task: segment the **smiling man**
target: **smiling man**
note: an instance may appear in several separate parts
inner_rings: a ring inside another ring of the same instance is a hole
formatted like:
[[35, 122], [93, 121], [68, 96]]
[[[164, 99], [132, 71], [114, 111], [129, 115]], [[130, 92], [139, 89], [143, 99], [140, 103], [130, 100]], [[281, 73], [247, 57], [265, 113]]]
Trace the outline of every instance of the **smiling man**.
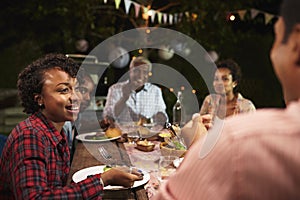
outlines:
[[108, 117], [114, 119], [118, 122], [128, 122], [137, 121], [141, 118], [153, 118], [154, 121], [162, 123], [166, 122], [168, 119], [166, 112], [166, 106], [164, 101], [162, 95], [161, 89], [155, 85], [148, 82], [149, 74], [151, 71], [152, 65], [149, 60], [143, 57], [137, 57], [132, 60], [130, 64], [129, 76], [129, 80], [124, 82], [120, 82], [115, 84], [110, 87], [108, 92], [107, 99], [103, 114], [104, 118]]

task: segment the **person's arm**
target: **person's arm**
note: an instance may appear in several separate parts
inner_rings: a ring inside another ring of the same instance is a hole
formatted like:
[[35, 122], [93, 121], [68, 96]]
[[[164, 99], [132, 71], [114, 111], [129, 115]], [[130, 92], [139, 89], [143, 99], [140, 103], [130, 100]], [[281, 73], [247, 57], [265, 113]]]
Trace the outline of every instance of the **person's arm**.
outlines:
[[127, 106], [126, 103], [129, 98], [131, 93], [131, 89], [130, 84], [127, 84], [123, 85], [122, 89], [121, 98], [115, 103], [114, 110], [113, 108], [114, 114], [115, 116], [119, 116], [122, 112], [125, 106]]
[[131, 173], [127, 167], [119, 167], [117, 168], [113, 168], [109, 170], [104, 172], [101, 174], [101, 178], [103, 182], [104, 186], [111, 185], [120, 185], [126, 187], [131, 187], [134, 183], [134, 181], [142, 180], [143, 178], [143, 174], [140, 173], [136, 170], [132, 170]]
[[[11, 171], [10, 175], [14, 189], [14, 195], [16, 199], [33, 199], [37, 198], [46, 199], [66, 199], [64, 198], [73, 199], [86, 199], [95, 196], [101, 195], [103, 188], [100, 183], [100, 181], [94, 176], [83, 181], [77, 184], [68, 185], [64, 185], [68, 175], [67, 159], [68, 155], [68, 145], [62, 145], [56, 149], [50, 140], [43, 133], [26, 129], [21, 131], [27, 132], [19, 135], [20, 138], [16, 139], [12, 147], [13, 151], [11, 157]], [[63, 152], [57, 151], [60, 147]]]
[[124, 83], [126, 84], [121, 83], [117, 83], [117, 84], [111, 86], [108, 91], [107, 98], [107, 99], [103, 113], [103, 116], [104, 118], [108, 116], [113, 118], [116, 119], [122, 112], [127, 105], [126, 104], [126, 103], [130, 96], [131, 92], [129, 83]]
[[181, 135], [183, 138], [188, 148], [194, 143], [207, 133], [208, 127], [209, 129], [212, 125], [210, 124], [211, 120], [211, 115], [206, 115], [200, 116], [197, 112], [195, 115], [194, 113], [192, 120], [189, 121], [181, 130]]
[[203, 102], [199, 113], [200, 113], [200, 115], [208, 114], [209, 112], [209, 108], [212, 103], [211, 95], [207, 95], [209, 96], [206, 96]]

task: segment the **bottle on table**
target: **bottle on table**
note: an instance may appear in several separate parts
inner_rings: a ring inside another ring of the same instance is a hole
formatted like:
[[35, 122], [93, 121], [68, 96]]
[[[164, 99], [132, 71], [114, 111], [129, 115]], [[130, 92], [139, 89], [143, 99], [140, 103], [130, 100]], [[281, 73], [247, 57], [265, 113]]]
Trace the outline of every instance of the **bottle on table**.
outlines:
[[173, 107], [173, 124], [177, 126], [179, 126], [183, 125], [183, 121], [182, 117], [183, 115], [182, 98], [182, 92], [180, 91], [178, 91], [177, 96], [177, 100]]

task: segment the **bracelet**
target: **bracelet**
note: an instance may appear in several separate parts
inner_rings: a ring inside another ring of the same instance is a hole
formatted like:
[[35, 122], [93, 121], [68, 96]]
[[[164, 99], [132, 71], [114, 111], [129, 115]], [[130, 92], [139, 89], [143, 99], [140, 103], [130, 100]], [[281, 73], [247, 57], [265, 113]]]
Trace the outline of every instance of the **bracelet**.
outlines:
[[104, 183], [101, 177], [101, 174], [96, 174], [97, 178], [99, 178], [100, 183], [104, 188]]
[[103, 178], [98, 179], [100, 180], [100, 184], [104, 187], [104, 183], [102, 179]]

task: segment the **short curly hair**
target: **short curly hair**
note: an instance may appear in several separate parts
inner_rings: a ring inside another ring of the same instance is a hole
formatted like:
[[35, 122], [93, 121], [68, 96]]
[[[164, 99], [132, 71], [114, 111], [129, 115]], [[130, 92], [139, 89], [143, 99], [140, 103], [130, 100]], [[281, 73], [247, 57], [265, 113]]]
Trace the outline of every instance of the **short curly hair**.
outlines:
[[38, 111], [39, 107], [34, 97], [37, 94], [41, 94], [44, 82], [44, 75], [46, 71], [54, 68], [58, 68], [63, 71], [70, 75], [71, 77], [75, 78], [79, 69], [79, 65], [73, 60], [69, 58], [62, 54], [56, 54], [52, 53], [44, 56], [35, 61], [30, 64], [19, 74], [17, 84], [18, 90], [18, 94], [20, 98], [22, 105], [24, 108], [23, 112], [28, 114], [32, 114]]
[[237, 87], [234, 87], [233, 91], [235, 95], [236, 94], [239, 92], [239, 87], [238, 87], [242, 77], [242, 73], [239, 65], [232, 59], [228, 59], [221, 61], [216, 64], [217, 66], [217, 68], [226, 68], [230, 70], [232, 77], [232, 81], [235, 81], [237, 83]]

